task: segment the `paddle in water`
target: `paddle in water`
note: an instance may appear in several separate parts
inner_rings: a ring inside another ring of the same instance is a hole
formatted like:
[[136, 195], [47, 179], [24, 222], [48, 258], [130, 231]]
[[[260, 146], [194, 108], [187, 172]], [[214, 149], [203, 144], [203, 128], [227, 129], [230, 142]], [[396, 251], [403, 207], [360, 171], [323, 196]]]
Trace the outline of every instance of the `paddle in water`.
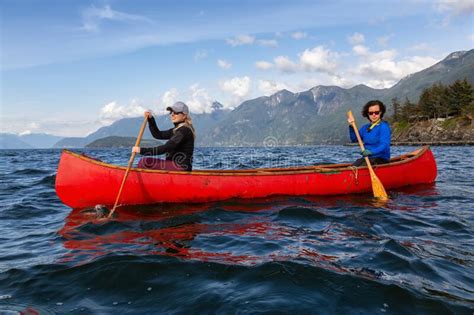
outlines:
[[[375, 173], [371, 165], [369, 158], [365, 155], [365, 160], [370, 174], [372, 186], [374, 197], [384, 201], [389, 199], [387, 194], [382, 183]], [[355, 132], [361, 151], [366, 150], [363, 143], [356, 125], [355, 120], [351, 111], [348, 111], [347, 115]]]
[[92, 217], [97, 219], [101, 219], [105, 218], [109, 215], [110, 211], [105, 205], [99, 204], [92, 208], [85, 208], [80, 211], [80, 213], [84, 214], [87, 217]]
[[[113, 207], [109, 214], [108, 213], [108, 218], [110, 218], [113, 214], [118, 205], [122, 191], [130, 170], [133, 164], [136, 154], [135, 152], [132, 152], [131, 156], [129, 160], [127, 168], [125, 173], [119, 190]], [[136, 141], [135, 146], [139, 146], [147, 123], [148, 117], [149, 116], [145, 116], [144, 120], [141, 127], [139, 134]], [[98, 206], [101, 212], [103, 208], [99, 205], [96, 206], [96, 211]]]

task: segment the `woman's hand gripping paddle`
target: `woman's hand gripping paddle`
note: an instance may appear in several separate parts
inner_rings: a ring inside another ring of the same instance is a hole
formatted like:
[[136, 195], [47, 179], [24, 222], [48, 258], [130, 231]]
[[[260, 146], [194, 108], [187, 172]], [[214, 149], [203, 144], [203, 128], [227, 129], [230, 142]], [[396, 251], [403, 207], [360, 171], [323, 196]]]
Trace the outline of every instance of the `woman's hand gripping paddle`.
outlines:
[[[365, 155], [365, 160], [370, 174], [372, 186], [373, 193], [375, 197], [383, 201], [387, 200], [389, 199], [383, 185], [380, 180], [376, 175], [371, 165], [369, 158]], [[348, 111], [347, 116], [348, 114], [348, 119], [351, 123], [356, 135], [361, 151], [366, 150], [363, 143], [356, 125], [355, 120], [351, 111]]]

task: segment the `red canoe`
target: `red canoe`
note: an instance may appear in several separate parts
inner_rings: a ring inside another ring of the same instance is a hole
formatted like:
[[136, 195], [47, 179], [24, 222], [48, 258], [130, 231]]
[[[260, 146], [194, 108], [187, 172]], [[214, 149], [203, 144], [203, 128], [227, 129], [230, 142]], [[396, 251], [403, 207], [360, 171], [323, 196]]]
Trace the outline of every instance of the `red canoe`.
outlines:
[[[257, 198], [278, 195], [302, 196], [307, 195], [334, 195], [371, 192], [371, 178], [366, 167], [355, 168], [347, 164], [324, 165], [290, 168], [275, 168], [244, 170], [197, 170], [190, 172], [148, 170], [135, 168], [131, 169], [120, 199], [121, 205], [149, 204], [165, 202], [181, 203], [208, 202], [236, 198]], [[114, 204], [126, 167], [111, 165], [64, 149], [61, 156], [56, 177], [56, 192], [63, 203], [73, 208], [87, 208], [100, 204], [109, 206]], [[377, 175], [387, 190], [410, 185], [434, 182], [437, 174], [436, 162], [429, 147], [423, 147], [415, 151], [392, 159], [390, 163], [374, 167]]]

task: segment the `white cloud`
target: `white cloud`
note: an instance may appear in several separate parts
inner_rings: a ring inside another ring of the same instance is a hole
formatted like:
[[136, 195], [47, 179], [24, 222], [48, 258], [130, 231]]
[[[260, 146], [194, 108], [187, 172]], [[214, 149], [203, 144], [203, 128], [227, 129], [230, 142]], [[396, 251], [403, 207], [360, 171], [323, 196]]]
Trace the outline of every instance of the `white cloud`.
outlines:
[[297, 32], [293, 32], [291, 35], [292, 38], [298, 40], [303, 39], [307, 37], [307, 33], [299, 31]]
[[368, 85], [377, 88], [387, 88], [392, 86], [399, 80], [408, 75], [422, 70], [436, 63], [438, 60], [428, 56], [416, 56], [403, 59], [399, 61], [395, 60], [396, 52], [392, 50], [373, 53], [369, 52], [364, 56], [359, 64], [355, 69], [354, 74], [362, 76], [362, 80]]
[[370, 53], [371, 58], [376, 59], [392, 59], [396, 57], [397, 53], [398, 52], [394, 49], [389, 49], [391, 50], [383, 50], [379, 52], [371, 54]]
[[287, 73], [292, 73], [297, 72], [299, 68], [297, 64], [296, 64], [292, 61], [286, 56], [279, 56], [273, 59], [276, 67], [281, 71]]
[[96, 7], [93, 5], [85, 9], [82, 13], [82, 30], [94, 32], [99, 30], [99, 26], [102, 20], [106, 20], [124, 22], [140, 22], [153, 23], [153, 21], [145, 17], [138, 15], [130, 14], [113, 10], [110, 5], [106, 5], [101, 8]]
[[[162, 97], [163, 109], [164, 112], [166, 108], [173, 105], [174, 103], [178, 101], [179, 93], [177, 89], [176, 88], [172, 88], [164, 93]], [[160, 112], [161, 112], [161, 110], [157, 111]]]
[[29, 128], [35, 130], [39, 128], [40, 127], [38, 123], [36, 122], [31, 122], [26, 126]]
[[120, 105], [116, 102], [111, 102], [103, 106], [100, 111], [100, 122], [105, 125], [110, 124], [116, 120], [128, 117], [135, 117], [143, 115], [144, 111], [147, 109], [140, 105], [137, 100], [132, 100], [129, 105]]
[[257, 44], [261, 45], [262, 46], [272, 47], [276, 47], [278, 46], [278, 42], [276, 40], [272, 39], [268, 40], [263, 40], [263, 39], [261, 40], [257, 40]]
[[201, 88], [197, 83], [189, 86], [190, 97], [185, 102], [189, 107], [190, 111], [194, 113], [208, 113], [212, 112], [212, 105], [213, 101], [206, 90], [207, 89]]
[[26, 130], [19, 133], [20, 136], [28, 135], [32, 134], [32, 131], [30, 130]]
[[388, 50], [384, 50], [374, 53], [371, 52], [369, 48], [363, 45], [357, 45], [353, 47], [353, 49], [354, 53], [363, 59], [371, 61], [385, 59], [394, 59], [397, 53], [394, 49]]
[[22, 129], [18, 134], [21, 136], [24, 135], [28, 135], [36, 132], [40, 132], [41, 126], [38, 122], [30, 122], [23, 125], [22, 126], [23, 128], [27, 128], [26, 129]]
[[218, 66], [221, 68], [226, 70], [231, 68], [232, 66], [233, 65], [225, 60], [221, 59], [220, 58], [217, 62]]
[[273, 66], [273, 64], [269, 62], [265, 61], [257, 61], [255, 64], [256, 68], [260, 70], [267, 70], [272, 68]]
[[[373, 52], [366, 46], [359, 44], [352, 47], [352, 49], [355, 55], [359, 57], [358, 65], [346, 75], [342, 77], [356, 76], [351, 79], [357, 78], [359, 83], [363, 83], [375, 88], [388, 88], [392, 86], [401, 79], [408, 75], [422, 70], [439, 61], [429, 56], [419, 56], [407, 57], [401, 60], [396, 60], [397, 55], [397, 51], [392, 49]], [[407, 50], [426, 50], [429, 45], [422, 43]]]
[[337, 60], [339, 58], [339, 54], [323, 47], [324, 46], [317, 46], [313, 48], [304, 50], [299, 56], [299, 60], [296, 62], [292, 61], [288, 56], [278, 56], [274, 58], [274, 64], [266, 61], [259, 61], [255, 64], [258, 69], [265, 70], [275, 67], [282, 72], [290, 74], [290, 73], [303, 72], [319, 72], [334, 73], [338, 65]]
[[258, 88], [260, 92], [267, 96], [271, 95], [279, 91], [284, 89], [288, 89], [288, 86], [284, 83], [266, 80], [259, 80], [258, 84]]
[[408, 48], [408, 50], [415, 51], [425, 51], [430, 49], [430, 46], [426, 43], [420, 43], [418, 44], [417, 44]]
[[321, 71], [322, 72], [333, 73], [337, 66], [336, 60], [338, 56], [338, 54], [327, 49], [322, 46], [318, 46], [311, 49], [306, 49], [300, 56], [300, 61], [301, 65], [304, 70], [309, 72], [313, 71], [317, 72]]
[[234, 38], [228, 39], [226, 40], [227, 44], [228, 44], [233, 47], [244, 45], [248, 45], [257, 44], [261, 46], [273, 47], [277, 47], [278, 45], [278, 41], [274, 39], [264, 39], [256, 40], [255, 36], [247, 35], [239, 35]]
[[204, 59], [208, 57], [208, 51], [204, 49], [202, 49], [197, 51], [196, 51], [194, 55], [194, 60], [197, 61]]
[[439, 60], [429, 56], [414, 56], [397, 62], [397, 66], [401, 67], [402, 76], [401, 78], [409, 74], [414, 73], [429, 67], [433, 65], [438, 62], [439, 62]]
[[235, 77], [229, 80], [221, 81], [219, 85], [222, 91], [231, 95], [231, 105], [236, 105], [244, 99], [245, 99], [250, 92], [250, 88], [251, 80], [247, 75], [243, 77]]
[[389, 88], [393, 86], [393, 85], [397, 82], [393, 80], [377, 79], [369, 79], [362, 82], [361, 83], [373, 88], [380, 89]]
[[376, 77], [385, 78], [389, 79], [394, 80], [400, 77], [400, 69], [396, 69], [397, 65], [396, 61], [389, 59], [382, 59], [378, 60], [374, 60], [367, 63], [363, 63], [358, 66], [357, 71], [361, 74], [368, 77]]
[[234, 38], [230, 39], [227, 39], [226, 41], [230, 46], [234, 47], [242, 45], [249, 45], [254, 43], [255, 42], [255, 38], [254, 36], [246, 35], [239, 35]]
[[468, 37], [469, 40], [474, 41], [474, 34], [470, 35]]
[[354, 45], [352, 49], [356, 55], [361, 56], [365, 56], [367, 55], [369, 50], [368, 49], [366, 46], [362, 45]]
[[348, 42], [352, 45], [354, 45], [361, 44], [365, 42], [365, 38], [363, 34], [359, 33], [355, 32], [357, 33], [355, 33], [347, 38]]
[[[445, 27], [449, 25], [453, 19], [457, 19], [458, 16], [467, 16], [471, 15], [474, 11], [474, 1], [470, 0], [438, 0], [435, 2], [435, 6], [438, 11], [447, 14], [438, 24], [443, 27]], [[469, 23], [472, 25], [472, 18]]]
[[161, 99], [161, 103], [159, 105], [159, 109], [155, 112], [159, 114], [163, 114], [166, 112], [165, 108], [172, 105], [176, 102], [181, 100], [188, 105], [191, 113], [197, 113], [212, 112], [212, 106], [213, 100], [205, 88], [200, 87], [198, 83], [190, 85], [187, 90], [182, 93], [177, 90], [176, 88], [172, 88], [164, 93]]
[[332, 75], [328, 76], [327, 81], [329, 84], [334, 85], [345, 88], [349, 88], [355, 85], [356, 83], [355, 81], [350, 78], [344, 75], [340, 75], [334, 74], [336, 75]]
[[321, 85], [326, 86], [333, 85], [338, 86], [344, 88], [349, 88], [361, 82], [355, 81], [351, 78], [344, 74], [338, 75], [333, 75], [325, 73], [319, 73], [316, 75], [312, 75], [290, 85], [287, 89], [291, 91], [305, 91], [314, 87]]
[[457, 15], [466, 14], [466, 15], [470, 14], [474, 12], [474, 1], [470, 0], [438, 0], [435, 5], [438, 10], [442, 12], [450, 12], [450, 14]]
[[389, 39], [394, 35], [388, 35], [386, 36], [382, 36], [377, 38], [377, 42], [379, 45], [384, 47], [387, 46]]

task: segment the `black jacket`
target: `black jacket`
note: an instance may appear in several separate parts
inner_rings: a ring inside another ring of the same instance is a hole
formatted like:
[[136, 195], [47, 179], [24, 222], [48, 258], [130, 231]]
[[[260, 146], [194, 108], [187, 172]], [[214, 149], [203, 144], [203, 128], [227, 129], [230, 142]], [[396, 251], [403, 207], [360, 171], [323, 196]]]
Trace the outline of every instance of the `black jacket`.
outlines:
[[153, 137], [157, 139], [169, 139], [165, 144], [157, 147], [147, 148], [141, 148], [140, 154], [145, 155], [158, 155], [166, 153], [166, 160], [174, 161], [178, 165], [188, 171], [192, 171], [192, 162], [194, 147], [194, 136], [192, 131], [188, 126], [184, 125], [175, 124], [175, 128], [164, 131], [160, 131], [156, 123], [155, 119], [152, 117], [148, 119], [149, 129]]

